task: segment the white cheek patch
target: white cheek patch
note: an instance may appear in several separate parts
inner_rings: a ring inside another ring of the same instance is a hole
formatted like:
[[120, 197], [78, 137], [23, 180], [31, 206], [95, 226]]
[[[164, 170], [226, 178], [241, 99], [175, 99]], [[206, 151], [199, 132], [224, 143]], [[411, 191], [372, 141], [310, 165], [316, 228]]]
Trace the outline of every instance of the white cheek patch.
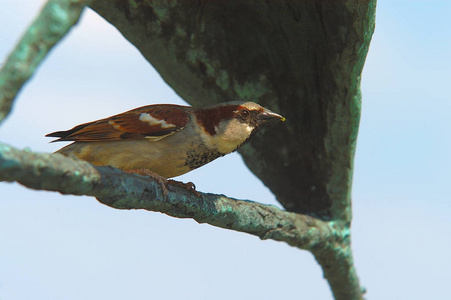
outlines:
[[248, 124], [239, 123], [235, 119], [227, 122], [221, 122], [214, 128], [217, 134], [213, 135], [208, 134], [203, 130], [200, 131], [200, 133], [202, 140], [207, 146], [207, 147], [215, 149], [222, 153], [226, 154], [236, 150], [237, 148], [249, 138], [252, 132], [255, 128]]
[[[216, 133], [225, 133], [223, 132], [228, 131], [227, 128], [228, 130], [227, 126], [222, 125], [224, 124], [219, 124], [219, 126], [215, 126], [214, 128]], [[255, 128], [256, 127], [249, 125], [251, 124], [246, 124], [245, 130], [246, 130], [249, 135]]]
[[176, 127], [174, 124], [169, 124], [164, 120], [159, 120], [153, 117], [147, 113], [142, 113], [139, 118], [140, 121], [142, 122], [146, 122], [151, 126], [159, 126], [162, 128], [166, 129]]
[[255, 127], [248, 124], [247, 123], [246, 129], [249, 134], [253, 132], [252, 131], [256, 128]]

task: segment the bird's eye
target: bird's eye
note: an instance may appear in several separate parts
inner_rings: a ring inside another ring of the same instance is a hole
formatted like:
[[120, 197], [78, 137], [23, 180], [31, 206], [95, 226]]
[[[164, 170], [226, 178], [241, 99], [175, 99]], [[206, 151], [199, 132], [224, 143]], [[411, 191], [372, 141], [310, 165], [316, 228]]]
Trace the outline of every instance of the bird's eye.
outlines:
[[249, 118], [250, 114], [250, 112], [248, 110], [244, 109], [240, 111], [240, 116], [244, 119], [245, 119]]

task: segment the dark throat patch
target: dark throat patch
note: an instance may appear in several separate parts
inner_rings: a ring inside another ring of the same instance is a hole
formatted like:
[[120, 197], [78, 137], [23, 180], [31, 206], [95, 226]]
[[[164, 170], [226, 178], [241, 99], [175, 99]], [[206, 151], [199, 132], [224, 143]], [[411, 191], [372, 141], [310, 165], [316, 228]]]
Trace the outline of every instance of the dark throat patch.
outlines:
[[192, 170], [200, 167], [216, 159], [217, 158], [224, 156], [226, 154], [221, 153], [216, 150], [203, 149], [201, 149], [205, 147], [198, 147], [200, 148], [189, 149], [187, 152], [187, 158], [185, 162], [185, 166], [187, 166]]

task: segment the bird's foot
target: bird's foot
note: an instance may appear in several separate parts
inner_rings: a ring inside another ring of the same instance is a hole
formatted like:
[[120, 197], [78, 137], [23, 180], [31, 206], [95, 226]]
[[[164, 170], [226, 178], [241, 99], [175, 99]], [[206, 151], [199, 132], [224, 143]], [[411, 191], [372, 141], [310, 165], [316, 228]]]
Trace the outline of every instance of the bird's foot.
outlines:
[[168, 184], [169, 184], [181, 187], [194, 194], [195, 196], [200, 197], [200, 193], [196, 190], [194, 183], [191, 182], [185, 183], [171, 179], [169, 180], [155, 172], [152, 171], [148, 169], [131, 169], [129, 170], [125, 170], [125, 172], [130, 173], [137, 174], [145, 176], [148, 176], [157, 180], [161, 187], [163, 192], [163, 195], [166, 197], [168, 193]]
[[195, 186], [194, 183], [191, 182], [185, 183], [178, 181], [170, 179], [169, 181], [168, 179], [168, 183], [173, 185], [181, 187], [194, 194], [196, 197], [200, 197], [200, 193], [197, 191]]
[[164, 197], [165, 196], [166, 197], [168, 193], [167, 184], [168, 184], [168, 180], [164, 177], [155, 172], [152, 171], [148, 169], [128, 169], [130, 170], [125, 170], [125, 172], [135, 174], [146, 176], [148, 176], [155, 179], [160, 185], [162, 189]]

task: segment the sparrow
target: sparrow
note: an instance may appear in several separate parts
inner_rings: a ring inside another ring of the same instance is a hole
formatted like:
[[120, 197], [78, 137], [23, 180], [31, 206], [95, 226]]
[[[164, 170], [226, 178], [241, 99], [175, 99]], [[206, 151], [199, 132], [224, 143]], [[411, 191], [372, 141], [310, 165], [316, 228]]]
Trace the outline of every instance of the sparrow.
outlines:
[[165, 178], [169, 178], [178, 176], [200, 167], [218, 158], [236, 150], [263, 126], [280, 121], [284, 122], [285, 118], [253, 102], [233, 101], [202, 108], [168, 104], [148, 105], [106, 118], [76, 126], [69, 130], [50, 133], [45, 137], [58, 137], [52, 142], [63, 141], [74, 141], [56, 152], [66, 156], [79, 158], [98, 166], [109, 165], [128, 172], [150, 175], [156, 174]]

